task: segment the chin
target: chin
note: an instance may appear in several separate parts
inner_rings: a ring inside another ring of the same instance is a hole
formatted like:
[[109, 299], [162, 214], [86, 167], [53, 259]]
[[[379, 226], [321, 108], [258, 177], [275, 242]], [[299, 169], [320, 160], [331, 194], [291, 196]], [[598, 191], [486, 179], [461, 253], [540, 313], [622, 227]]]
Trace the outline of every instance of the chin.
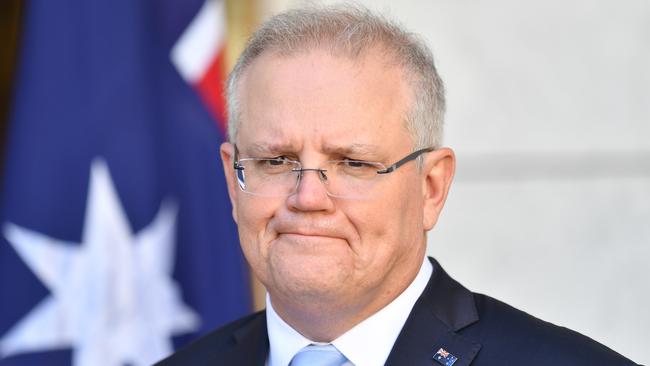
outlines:
[[300, 261], [285, 257], [275, 262], [271, 270], [271, 276], [272, 282], [269, 287], [277, 289], [286, 297], [294, 299], [311, 300], [325, 300], [338, 297], [343, 290], [343, 286], [349, 285], [352, 272], [349, 265], [345, 265], [339, 258], [323, 256], [324, 257], [319, 257], [303, 258]]

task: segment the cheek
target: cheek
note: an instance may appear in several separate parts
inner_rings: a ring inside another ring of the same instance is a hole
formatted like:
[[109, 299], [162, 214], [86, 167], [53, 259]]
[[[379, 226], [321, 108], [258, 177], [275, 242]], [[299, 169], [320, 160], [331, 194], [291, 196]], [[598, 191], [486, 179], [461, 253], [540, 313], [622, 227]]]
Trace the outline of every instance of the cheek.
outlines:
[[237, 220], [239, 226], [243, 226], [247, 229], [245, 230], [256, 231], [266, 226], [268, 222], [274, 215], [277, 210], [280, 203], [276, 200], [264, 197], [259, 197], [243, 194], [238, 197]]
[[383, 197], [375, 202], [367, 202], [365, 203], [353, 202], [345, 209], [346, 214], [356, 230], [359, 237], [360, 241], [356, 243], [351, 243], [352, 248], [361, 261], [360, 266], [366, 267], [388, 255], [389, 249], [397, 239], [397, 228], [400, 224], [394, 220], [400, 216], [395, 214], [401, 210], [392, 201], [386, 201]]
[[407, 182], [403, 182], [402, 189], [398, 189], [385, 193], [375, 204], [366, 206], [363, 210], [354, 211], [355, 222], [366, 250], [371, 251], [376, 255], [382, 253], [386, 256], [391, 255], [400, 248], [408, 245], [419, 236], [422, 231], [422, 199], [417, 193], [416, 187], [410, 187]]
[[266, 247], [265, 242], [265, 238], [268, 234], [267, 230], [268, 224], [276, 211], [277, 203], [271, 202], [267, 199], [256, 197], [243, 197], [238, 201], [237, 220], [239, 235], [242, 248], [247, 258], [251, 261], [255, 258], [251, 256], [260, 256], [265, 257]]

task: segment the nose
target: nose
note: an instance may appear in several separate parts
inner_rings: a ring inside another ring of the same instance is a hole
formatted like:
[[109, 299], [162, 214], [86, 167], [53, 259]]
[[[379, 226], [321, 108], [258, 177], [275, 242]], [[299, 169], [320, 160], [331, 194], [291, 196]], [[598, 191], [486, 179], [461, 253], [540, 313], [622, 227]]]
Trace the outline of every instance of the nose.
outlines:
[[303, 169], [299, 174], [298, 186], [296, 192], [289, 196], [287, 202], [293, 209], [301, 211], [332, 211], [334, 208], [334, 203], [328, 194], [325, 185], [327, 182], [326, 172], [319, 169]]

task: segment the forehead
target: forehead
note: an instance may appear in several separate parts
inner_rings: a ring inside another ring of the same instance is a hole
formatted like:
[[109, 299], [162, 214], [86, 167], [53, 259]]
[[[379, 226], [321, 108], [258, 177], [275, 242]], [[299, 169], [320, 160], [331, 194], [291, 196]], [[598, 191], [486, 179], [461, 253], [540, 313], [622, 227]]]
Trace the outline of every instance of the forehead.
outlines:
[[240, 122], [237, 143], [298, 145], [313, 144], [323, 147], [329, 145], [370, 146], [381, 145], [388, 146], [412, 143], [405, 121], [411, 99], [411, 91], [406, 82], [401, 68], [387, 62], [379, 51], [368, 51], [356, 59], [333, 55], [325, 50], [315, 49], [290, 55], [281, 55], [269, 52], [258, 57], [248, 68], [242, 77], [239, 90], [240, 110]]

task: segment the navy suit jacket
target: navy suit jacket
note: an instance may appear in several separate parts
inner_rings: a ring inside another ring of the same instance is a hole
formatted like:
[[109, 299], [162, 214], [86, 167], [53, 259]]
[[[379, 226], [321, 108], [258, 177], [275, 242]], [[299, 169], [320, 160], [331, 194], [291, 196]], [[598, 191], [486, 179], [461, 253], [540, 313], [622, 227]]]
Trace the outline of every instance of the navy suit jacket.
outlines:
[[[390, 353], [385, 365], [412, 366], [445, 365], [433, 359], [439, 349], [443, 349], [456, 359], [452, 366], [515, 366], [619, 366], [636, 364], [593, 340], [568, 329], [545, 322], [488, 296], [472, 293], [450, 277], [434, 259], [430, 257], [434, 271], [423, 293], [414, 306]], [[261, 311], [231, 323], [203, 337], [158, 364], [163, 366], [180, 365], [215, 365], [264, 366], [269, 350], [265, 312]]]

